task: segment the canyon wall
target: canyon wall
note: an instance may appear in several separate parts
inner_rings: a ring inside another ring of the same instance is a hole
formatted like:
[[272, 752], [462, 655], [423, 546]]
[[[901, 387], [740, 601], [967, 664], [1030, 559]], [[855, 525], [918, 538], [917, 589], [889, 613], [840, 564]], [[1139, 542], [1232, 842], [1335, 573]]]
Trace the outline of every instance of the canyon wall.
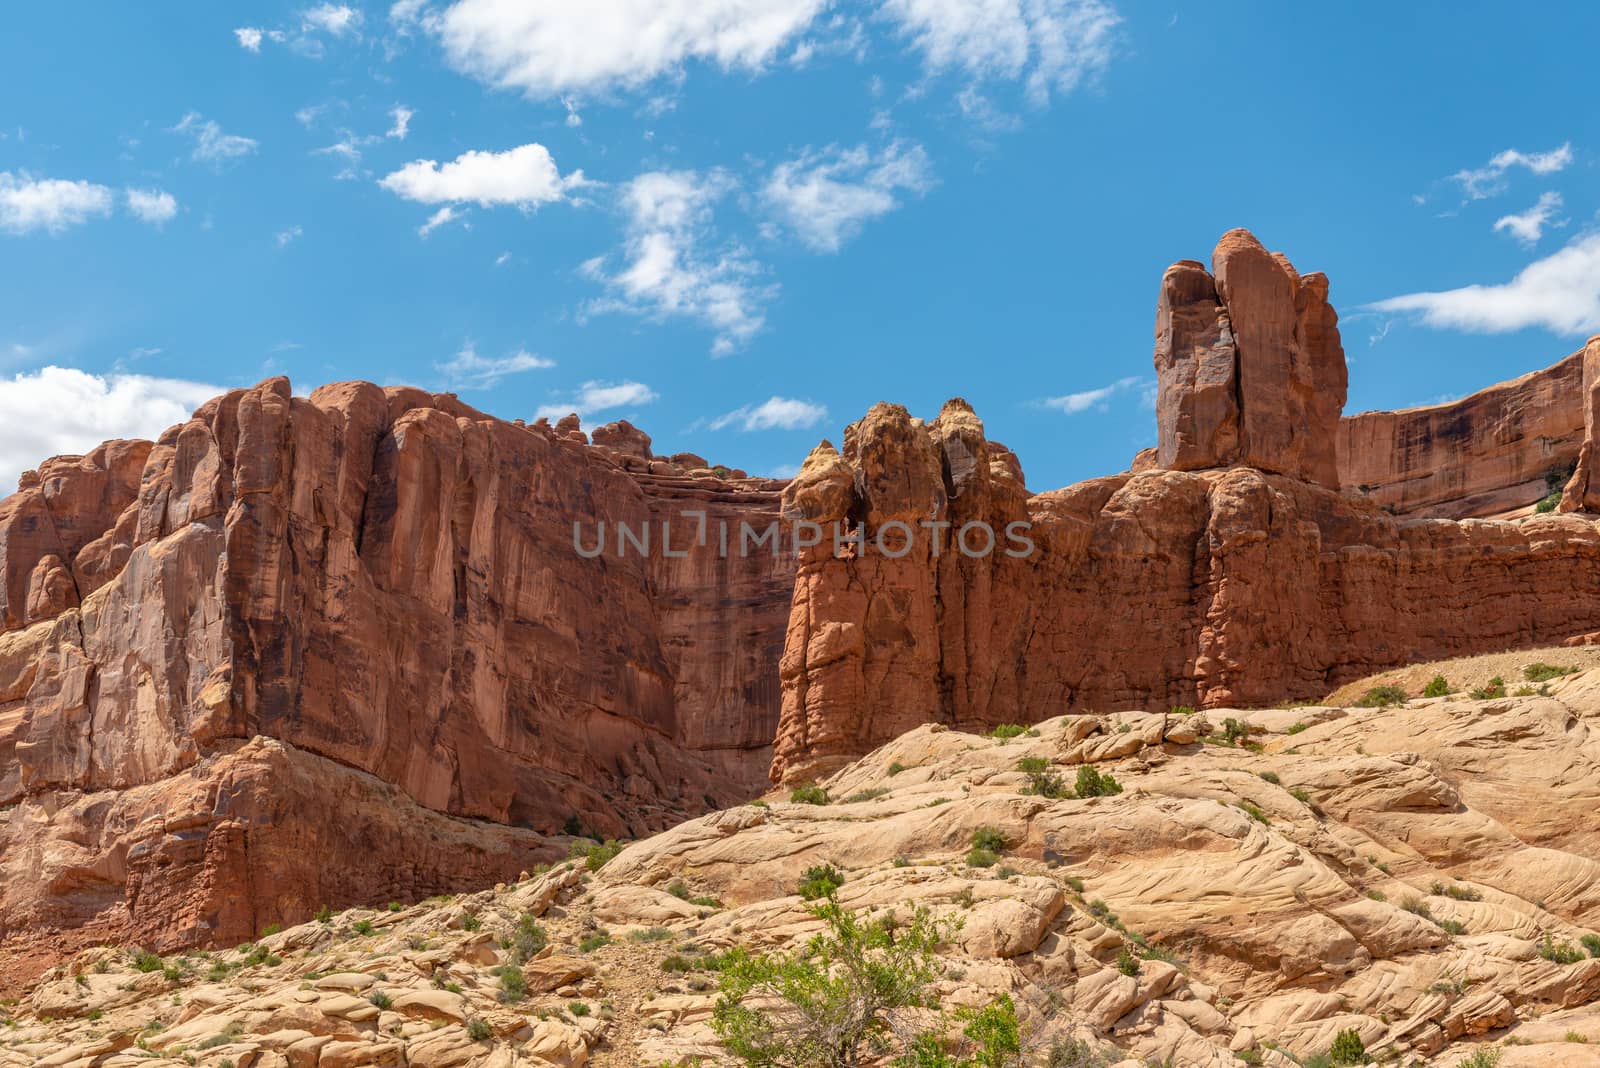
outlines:
[[1483, 389], [1459, 401], [1396, 411], [1373, 411], [1345, 417], [1338, 424], [1337, 444], [1340, 476], [1346, 494], [1360, 496], [1399, 516], [1462, 518], [1501, 515], [1529, 507], [1562, 488], [1572, 474], [1586, 436], [1584, 374], [1584, 353], [1579, 351], [1544, 369]]
[[[491, 418], [448, 396], [347, 382], [296, 398], [279, 378], [214, 400], [154, 444], [120, 442], [44, 465], [0, 506], [0, 805], [7, 806], [0, 868], [18, 876], [0, 886], [0, 944], [24, 953], [49, 930], [97, 927], [103, 936], [151, 939], [162, 945], [246, 939], [262, 925], [328, 905], [473, 887], [537, 861], [547, 836], [575, 823], [597, 835], [634, 835], [751, 795], [762, 780], [780, 703], [774, 672], [788, 616], [793, 560], [776, 554], [724, 557], [692, 535], [700, 523], [726, 515], [774, 522], [780, 483], [732, 477], [650, 455], [648, 438], [625, 424], [601, 429], [590, 446], [575, 424], [523, 426]], [[673, 553], [618, 547], [618, 523], [659, 539], [670, 523]], [[360, 830], [379, 791], [399, 822], [382, 836]], [[574, 523], [586, 548], [606, 529], [607, 551], [588, 559], [575, 548]], [[275, 742], [272, 759], [238, 757], [255, 739]], [[471, 838], [473, 848], [445, 850], [420, 843]]]

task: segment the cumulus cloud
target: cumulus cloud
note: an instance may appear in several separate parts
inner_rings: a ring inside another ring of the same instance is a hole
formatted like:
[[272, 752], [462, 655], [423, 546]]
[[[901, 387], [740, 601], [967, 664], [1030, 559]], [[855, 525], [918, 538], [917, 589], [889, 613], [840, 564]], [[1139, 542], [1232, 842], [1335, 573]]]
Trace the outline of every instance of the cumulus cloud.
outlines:
[[588, 381], [582, 384], [578, 392], [564, 401], [541, 406], [535, 416], [555, 421], [574, 411], [586, 420], [596, 413], [652, 403], [658, 399], [658, 394], [645, 384], [630, 380], [619, 382]]
[[241, 47], [250, 52], [259, 52], [264, 34], [263, 29], [252, 27], [240, 27], [233, 31]]
[[448, 382], [456, 388], [469, 389], [490, 388], [509, 375], [553, 367], [555, 362], [520, 349], [500, 358], [487, 358], [478, 354], [473, 343], [469, 342], [456, 355], [446, 362], [435, 364], [435, 369], [445, 376]]
[[799, 158], [779, 164], [763, 187], [762, 197], [767, 206], [810, 247], [817, 251], [834, 252], [857, 233], [866, 222], [898, 208], [897, 190], [921, 194], [933, 184], [926, 154], [921, 145], [906, 146], [897, 142], [876, 153], [864, 145], [844, 150], [833, 146], [818, 152], [805, 151]]
[[1112, 6], [1099, 0], [948, 0], [885, 0], [881, 11], [897, 23], [898, 32], [922, 52], [926, 64], [933, 73], [957, 71], [974, 80], [997, 78], [1023, 81], [1029, 98], [1038, 105], [1047, 102], [1052, 92], [1067, 93], [1100, 74], [1113, 59], [1120, 17]]
[[1504, 175], [1513, 168], [1523, 168], [1537, 175], [1547, 175], [1561, 171], [1572, 163], [1574, 158], [1569, 141], [1556, 148], [1545, 152], [1525, 153], [1515, 149], [1508, 149], [1496, 154], [1484, 167], [1461, 170], [1450, 177], [1461, 185], [1468, 200], [1480, 200], [1496, 195], [1505, 189]]
[[1532, 262], [1508, 282], [1486, 285], [1478, 284], [1445, 291], [1413, 293], [1384, 300], [1369, 306], [1378, 311], [1415, 314], [1425, 326], [1481, 333], [1501, 333], [1539, 326], [1562, 335], [1584, 335], [1600, 330], [1600, 232], [1582, 235], [1551, 255]]
[[381, 179], [380, 185], [406, 199], [426, 204], [472, 202], [481, 206], [512, 205], [528, 211], [544, 203], [566, 200], [570, 191], [587, 184], [580, 169], [562, 177], [548, 149], [537, 143], [530, 143], [500, 153], [471, 150], [442, 165], [433, 160], [416, 160]]
[[[1556, 215], [1564, 204], [1560, 192], [1551, 191], [1542, 194], [1534, 206], [1521, 213], [1506, 215], [1495, 222], [1493, 229], [1497, 232], [1505, 231], [1525, 245], [1533, 245], [1540, 239], [1546, 226], [1553, 223]], [[1555, 222], [1558, 226], [1563, 224]]]
[[335, 37], [342, 37], [358, 30], [363, 20], [362, 12], [347, 5], [324, 3], [302, 12], [302, 25], [306, 30], [323, 32]]
[[685, 318], [702, 321], [714, 330], [713, 355], [727, 355], [754, 336], [764, 324], [762, 305], [772, 292], [757, 281], [761, 268], [736, 245], [707, 248], [716, 243], [712, 206], [734, 188], [733, 180], [722, 172], [660, 171], [638, 175], [623, 190], [622, 205], [627, 217], [628, 236], [616, 270], [609, 269], [606, 256], [593, 259], [582, 265], [582, 273], [607, 287], [609, 297], [588, 303], [591, 312], [621, 311], [661, 318]]
[[225, 133], [216, 121], [204, 119], [198, 112], [189, 112], [171, 131], [188, 135], [195, 143], [191, 156], [196, 160], [218, 163], [248, 155], [258, 150], [258, 142], [251, 138]]
[[1102, 387], [1044, 399], [1039, 402], [1042, 406], [1060, 411], [1070, 415], [1092, 410], [1106, 411], [1110, 401], [1115, 395], [1142, 385], [1148, 385], [1148, 380], [1135, 376], [1121, 379]]
[[586, 0], [545, 0], [536, 4], [507, 3], [502, 0], [458, 0], [439, 14], [423, 14], [416, 4], [395, 5], [390, 17], [416, 21], [438, 36], [451, 67], [497, 87], [519, 90], [532, 97], [551, 98], [567, 93], [592, 94], [636, 86], [676, 70], [691, 59], [714, 63], [725, 69], [758, 70], [825, 8], [827, 0], [617, 0], [599, 5]]
[[178, 209], [177, 201], [170, 193], [157, 189], [143, 189], [127, 188], [125, 192], [126, 203], [129, 211], [143, 222], [159, 226], [169, 221], [176, 216]]
[[774, 396], [759, 404], [742, 406], [710, 421], [709, 429], [720, 430], [732, 426], [745, 431], [754, 431], [774, 429], [794, 430], [813, 426], [827, 417], [827, 407], [803, 400]]
[[303, 235], [303, 229], [300, 225], [296, 224], [275, 233], [275, 242], [280, 249], [285, 247]]
[[99, 375], [72, 368], [51, 366], [0, 380], [0, 497], [14, 487], [20, 474], [53, 455], [83, 453], [110, 438], [154, 438], [168, 427], [186, 420], [194, 409], [223, 390], [214, 386], [190, 381], [126, 374]]
[[58, 233], [71, 226], [79, 225], [96, 216], [107, 216], [111, 211], [115, 197], [109, 188], [88, 181], [34, 178], [24, 172], [0, 171], [0, 229], [17, 235], [38, 231]]

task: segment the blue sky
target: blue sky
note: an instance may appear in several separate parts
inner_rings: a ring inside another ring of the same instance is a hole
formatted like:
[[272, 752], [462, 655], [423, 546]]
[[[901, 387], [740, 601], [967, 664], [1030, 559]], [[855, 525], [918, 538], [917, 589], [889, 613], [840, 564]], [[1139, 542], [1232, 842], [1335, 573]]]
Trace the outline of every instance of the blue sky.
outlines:
[[1600, 32], [1594, 5], [1136, 5], [1095, 0], [540, 0], [268, 5], [169, 0], [163, 3], [17, 6], [0, 41], [0, 478], [108, 436], [153, 435], [214, 391], [288, 373], [300, 391], [349, 377], [446, 389], [506, 419], [580, 409], [587, 427], [625, 416], [652, 433], [659, 453], [686, 449], [753, 472], [782, 474], [880, 399], [930, 417], [947, 396], [967, 396], [996, 438], [1018, 450], [1035, 491], [1118, 470], [1153, 439], [1151, 336], [1157, 279], [1173, 259], [1205, 259], [1224, 230], [1244, 224], [1303, 269], [1328, 272], [1351, 364], [1349, 411], [1434, 402], [1551, 363], [1600, 329], [1600, 248], [1594, 178], [1600, 134], [1591, 76], [1569, 47]]

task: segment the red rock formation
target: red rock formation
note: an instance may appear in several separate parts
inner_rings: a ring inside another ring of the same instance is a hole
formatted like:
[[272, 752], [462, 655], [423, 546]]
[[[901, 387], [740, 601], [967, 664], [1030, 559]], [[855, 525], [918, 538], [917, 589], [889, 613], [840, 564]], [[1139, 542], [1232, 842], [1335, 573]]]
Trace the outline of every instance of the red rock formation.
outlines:
[[[412, 870], [429, 890], [465, 887], [530, 864], [527, 848], [490, 850], [492, 860], [423, 869], [403, 837], [394, 850], [323, 852], [316, 842], [356, 818], [351, 774], [393, 785], [409, 807], [483, 823], [484, 842], [508, 841], [495, 824], [524, 829], [525, 845], [575, 819], [602, 834], [636, 833], [751, 794], [761, 779], [779, 708], [775, 671], [788, 609], [793, 559], [767, 554], [725, 558], [690, 532], [725, 515], [775, 522], [778, 483], [697, 477], [651, 459], [645, 435], [619, 423], [585, 447], [576, 426], [525, 428], [491, 418], [449, 396], [345, 382], [297, 399], [282, 378], [216, 399], [155, 444], [113, 443], [82, 459], [53, 460], [0, 507], [6, 629], [0, 643], [0, 804], [12, 805], [2, 864], [29, 863], [40, 877], [0, 888], [0, 938], [32, 945], [48, 927], [113, 926], [122, 938], [237, 939], [298, 909], [383, 896], [391, 870]], [[171, 849], [206, 849], [223, 827], [255, 867], [204, 876], [221, 882], [216, 899], [184, 891], [191, 877], [131, 883], [146, 836], [137, 821], [198, 789], [210, 821], [181, 823]], [[274, 795], [269, 781], [219, 781], [217, 757], [255, 737], [276, 739], [324, 781], [320, 804]], [[669, 523], [674, 554], [618, 548], [618, 524], [659, 539]], [[575, 548], [574, 523], [586, 547], [606, 528], [607, 552], [589, 560]], [[44, 818], [77, 805], [81, 821]], [[130, 790], [151, 801], [115, 801]]]
[[1346, 372], [1336, 315], [1327, 299], [1327, 279], [1319, 273], [1301, 277], [1283, 255], [1268, 253], [1252, 234], [1242, 229], [1224, 234], [1213, 255], [1214, 280], [1196, 261], [1179, 261], [1164, 274], [1157, 311], [1155, 363], [1158, 375], [1158, 463], [1172, 470], [1192, 470], [1237, 464], [1289, 475], [1334, 489], [1340, 484], [1335, 455], [1335, 432], [1346, 395]]
[[1600, 334], [1589, 340], [1581, 355], [1581, 377], [1579, 399], [1583, 422], [1583, 443], [1576, 459], [1572, 477], [1564, 488], [1560, 511], [1600, 512], [1600, 456], [1597, 452], [1597, 434], [1600, 430]]
[[1501, 516], [1527, 508], [1562, 487], [1572, 472], [1586, 436], [1584, 354], [1579, 351], [1544, 369], [1484, 389], [1458, 401], [1397, 411], [1373, 411], [1345, 417], [1339, 424], [1338, 449], [1341, 479], [1345, 494], [1362, 497], [1400, 516], [1454, 518]]

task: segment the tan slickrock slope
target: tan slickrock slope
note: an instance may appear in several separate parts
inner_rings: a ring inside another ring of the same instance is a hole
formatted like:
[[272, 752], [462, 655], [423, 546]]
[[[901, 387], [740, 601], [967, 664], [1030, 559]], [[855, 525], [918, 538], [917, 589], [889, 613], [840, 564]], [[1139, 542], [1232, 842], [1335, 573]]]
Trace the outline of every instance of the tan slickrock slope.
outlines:
[[[1502, 1067], [1596, 1065], [1600, 1056], [1568, 1034], [1600, 1039], [1600, 959], [1578, 949], [1571, 964], [1545, 959], [1541, 946], [1574, 946], [1600, 927], [1600, 734], [1600, 677], [1589, 673], [1555, 683], [1550, 697], [1417, 701], [1391, 710], [1318, 707], [1171, 715], [1136, 712], [1055, 718], [1009, 741], [923, 725], [829, 779], [830, 806], [769, 802], [711, 813], [630, 846], [591, 876], [568, 864], [524, 882], [395, 911], [359, 908], [231, 950], [167, 958], [164, 970], [134, 971], [130, 949], [89, 950], [49, 973], [0, 1030], [0, 1064], [111, 1068], [185, 1063], [242, 1068], [475, 1065], [649, 1066], [722, 1063], [706, 1020], [716, 996], [705, 954], [731, 945], [786, 946], [817, 928], [793, 889], [806, 866], [829, 861], [845, 872], [840, 902], [874, 912], [923, 905], [961, 920], [939, 988], [947, 1005], [974, 1004], [1006, 991], [1022, 1005], [1031, 1028], [1103, 1046], [1108, 1063], [1232, 1066], [1243, 1053], [1280, 1068], [1293, 1064], [1275, 1046], [1302, 1055], [1325, 1050], [1339, 1030], [1358, 1030], [1371, 1052], [1403, 1064], [1453, 1065], [1484, 1044], [1503, 1048]], [[504, 1004], [492, 969], [509, 954], [502, 942], [527, 913], [541, 918], [552, 947], [526, 965], [530, 998]], [[1084, 763], [1117, 777], [1120, 795], [1059, 800], [1028, 793], [1020, 758], [1043, 757], [1069, 780]], [[978, 828], [995, 827], [1007, 841], [999, 866], [974, 869], [963, 858]], [[1204, 739], [1229, 717], [1251, 725], [1250, 748]], [[1136, 977], [1114, 966], [1124, 945], [1142, 958]], [[472, 1040], [466, 1023], [484, 1021], [489, 1037]], [[670, 954], [688, 971], [662, 969]], [[678, 894], [718, 899], [697, 906]]]

